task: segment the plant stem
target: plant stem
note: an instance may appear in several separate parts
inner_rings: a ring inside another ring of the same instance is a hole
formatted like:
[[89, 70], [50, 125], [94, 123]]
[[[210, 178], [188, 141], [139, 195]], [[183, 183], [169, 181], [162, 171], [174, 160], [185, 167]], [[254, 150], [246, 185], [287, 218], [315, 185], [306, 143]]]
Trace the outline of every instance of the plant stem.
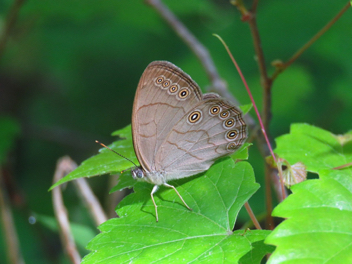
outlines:
[[4, 185], [2, 174], [2, 167], [0, 167], [0, 214], [2, 222], [3, 233], [5, 240], [5, 244], [6, 252], [8, 259], [8, 263], [15, 264], [21, 264], [25, 263], [22, 257], [18, 237], [14, 223], [10, 207], [10, 202], [9, 204], [7, 192]]
[[284, 63], [280, 63], [276, 68], [276, 70], [273, 74], [271, 78], [272, 81], [277, 78], [277, 76], [281, 73], [294, 62], [302, 55], [304, 51], [305, 51], [327, 31], [334, 24], [335, 24], [338, 19], [351, 7], [351, 3], [349, 1], [334, 18], [330, 21], [317, 33], [292, 56], [288, 61]]
[[[71, 231], [68, 217], [68, 213], [65, 207], [60, 187], [60, 185], [52, 190], [52, 197], [55, 216], [57, 220], [59, 227], [60, 236], [62, 244], [66, 251], [72, 263], [77, 264], [81, 263], [81, 258], [79, 254]], [[53, 180], [53, 184], [60, 180], [64, 175], [73, 170], [78, 166], [68, 157], [63, 157], [58, 161]]]
[[25, 0], [15, 0], [12, 5], [6, 18], [5, 24], [4, 26], [2, 35], [0, 37], [0, 60], [4, 52], [6, 45], [7, 42], [10, 37], [12, 31], [17, 21], [19, 12]]

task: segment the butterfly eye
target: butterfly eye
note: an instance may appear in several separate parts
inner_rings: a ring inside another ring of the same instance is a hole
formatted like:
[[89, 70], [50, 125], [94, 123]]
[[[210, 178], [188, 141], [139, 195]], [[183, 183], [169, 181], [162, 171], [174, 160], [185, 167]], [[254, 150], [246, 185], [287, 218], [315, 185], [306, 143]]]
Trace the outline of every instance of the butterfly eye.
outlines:
[[221, 111], [221, 108], [218, 106], [212, 106], [209, 111], [211, 115], [215, 116], [216, 115]]
[[188, 89], [187, 88], [183, 88], [178, 94], [179, 99], [186, 99], [190, 93]]
[[228, 149], [226, 150], [232, 151], [236, 150], [239, 146], [234, 142], [232, 142], [228, 144], [226, 148]]
[[220, 117], [224, 119], [225, 118], [226, 118], [230, 115], [229, 111], [224, 111], [220, 113]]
[[188, 116], [188, 121], [192, 124], [196, 123], [201, 119], [202, 115], [202, 113], [198, 110], [194, 111]]
[[163, 87], [166, 88], [172, 83], [168, 80], [165, 80], [162, 84]]
[[158, 86], [159, 85], [164, 82], [164, 77], [160, 76], [161, 77], [156, 78], [155, 82]]
[[227, 132], [226, 137], [228, 140], [232, 140], [236, 138], [237, 137], [239, 132], [237, 131], [239, 130], [231, 130]]
[[235, 122], [234, 118], [230, 117], [232, 118], [230, 118], [225, 121], [224, 121], [223, 125], [224, 124], [225, 129], [230, 128], [234, 126]]
[[132, 174], [133, 178], [138, 179], [136, 178], [140, 179], [144, 177], [144, 174], [142, 169], [138, 167], [133, 169], [132, 170]]
[[176, 93], [177, 92], [179, 88], [177, 84], [174, 84], [168, 88], [170, 89], [168, 90], [170, 94]]

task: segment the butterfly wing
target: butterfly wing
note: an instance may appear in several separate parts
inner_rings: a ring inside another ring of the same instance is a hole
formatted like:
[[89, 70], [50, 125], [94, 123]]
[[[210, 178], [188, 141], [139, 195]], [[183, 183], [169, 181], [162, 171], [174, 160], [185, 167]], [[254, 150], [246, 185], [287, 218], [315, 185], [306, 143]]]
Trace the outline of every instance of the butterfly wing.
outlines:
[[155, 159], [160, 151], [159, 149], [174, 126], [180, 119], [202, 100], [202, 95], [198, 86], [191, 78], [180, 69], [171, 63], [164, 61], [155, 61], [148, 65], [139, 82], [134, 102], [132, 118], [132, 129], [134, 148], [138, 159], [142, 167], [146, 171], [156, 171], [156, 165], [161, 163]]
[[218, 158], [231, 154], [241, 146], [247, 137], [246, 126], [240, 110], [214, 95], [204, 94], [204, 100], [198, 103], [179, 120], [172, 128], [159, 149], [155, 160], [158, 161], [155, 168], [159, 171], [164, 171], [166, 176], [166, 180], [181, 178], [193, 175], [207, 170], [214, 162]]

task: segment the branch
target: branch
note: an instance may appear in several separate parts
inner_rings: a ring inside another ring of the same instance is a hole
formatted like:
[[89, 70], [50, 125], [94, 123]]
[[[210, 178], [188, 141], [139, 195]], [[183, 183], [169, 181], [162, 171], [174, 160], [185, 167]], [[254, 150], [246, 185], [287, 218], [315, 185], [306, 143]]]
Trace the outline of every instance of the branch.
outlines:
[[[60, 232], [60, 236], [62, 244], [66, 251], [72, 263], [78, 264], [81, 262], [81, 258], [76, 247], [72, 233], [70, 228], [67, 211], [64, 205], [61, 190], [61, 186], [57, 186], [59, 187], [54, 188], [52, 192], [53, 208], [54, 206], [55, 215], [58, 222]], [[55, 183], [64, 176], [68, 173], [76, 168], [78, 166], [68, 157], [64, 157], [58, 160], [56, 169], [53, 180], [53, 183]]]
[[0, 166], [0, 210], [2, 221], [3, 232], [5, 240], [5, 246], [7, 249], [6, 251], [8, 259], [8, 263], [17, 264], [21, 264], [25, 263], [23, 259], [21, 254], [19, 242], [10, 207], [7, 195], [7, 192], [4, 185], [2, 174], [2, 169]]
[[15, 0], [12, 5], [6, 19], [2, 35], [0, 37], [0, 58], [1, 58], [5, 49], [6, 45], [7, 42], [16, 23], [18, 16], [20, 10], [25, 1], [26, 0]]
[[276, 65], [276, 70], [273, 74], [271, 78], [271, 80], [272, 80], [276, 79], [279, 74], [281, 73], [294, 62], [301, 56], [304, 51], [305, 51], [327, 31], [351, 6], [351, 2], [348, 2], [336, 16], [330, 21], [314, 36], [304, 45], [285, 63], [274, 63], [275, 67]]
[[209, 78], [214, 89], [218, 91], [225, 97], [230, 98], [235, 100], [232, 95], [227, 89], [225, 82], [221, 79], [216, 69], [213, 61], [208, 51], [196, 38], [177, 18], [160, 0], [146, 0], [146, 2], [156, 10], [160, 15], [171, 27], [178, 35], [189, 47], [194, 53], [198, 58], [203, 66]]
[[76, 185], [77, 189], [78, 189], [82, 199], [88, 208], [92, 218], [97, 226], [101, 224], [106, 221], [107, 221], [107, 217], [101, 205], [96, 197], [92, 191], [86, 179], [82, 178], [81, 178], [74, 181]]
[[246, 202], [245, 205], [244, 205], [253, 223], [256, 228], [256, 229], [261, 230], [262, 230], [262, 229], [259, 222], [258, 221], [253, 212], [248, 202]]
[[[212, 59], [208, 51], [196, 38], [174, 14], [159, 0], [146, 0], [146, 3], [153, 7], [159, 14], [170, 26], [176, 33], [189, 47], [199, 59], [211, 83], [211, 86], [213, 90], [223, 97], [228, 99], [236, 105], [240, 105], [239, 101], [231, 94], [227, 88], [226, 82], [222, 79], [219, 75]], [[252, 130], [256, 125], [254, 119], [248, 114], [244, 117], [247, 124]]]

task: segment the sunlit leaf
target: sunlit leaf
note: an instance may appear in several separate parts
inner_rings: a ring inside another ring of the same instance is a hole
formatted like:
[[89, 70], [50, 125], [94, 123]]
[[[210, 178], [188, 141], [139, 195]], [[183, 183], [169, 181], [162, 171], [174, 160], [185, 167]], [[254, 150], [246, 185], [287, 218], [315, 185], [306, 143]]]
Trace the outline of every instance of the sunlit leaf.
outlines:
[[84, 258], [83, 263], [94, 263], [98, 261], [106, 263], [120, 263], [124, 262], [143, 263], [150, 263], [154, 261], [161, 263], [197, 262], [218, 263], [259, 263], [263, 256], [272, 250], [272, 247], [268, 247], [263, 244], [263, 240], [269, 232], [256, 230], [232, 232], [239, 211], [242, 206], [259, 187], [255, 182], [252, 167], [246, 162], [235, 163], [232, 159], [227, 158], [218, 162], [202, 175], [174, 181], [169, 183], [176, 186], [181, 195], [193, 210], [189, 211], [182, 203], [172, 189], [163, 187], [156, 193], [155, 198], [159, 214], [159, 222], [156, 223], [154, 206], [150, 198], [152, 185], [140, 182], [134, 185], [134, 193], [127, 196], [118, 206], [117, 213], [122, 218], [109, 220], [99, 227], [102, 233], [92, 240], [87, 247], [93, 252]]
[[339, 140], [345, 136], [336, 136], [329, 132], [319, 128], [305, 124], [296, 124], [291, 126], [291, 133], [277, 138], [277, 147], [275, 151], [279, 156], [292, 162], [302, 161], [307, 166], [307, 170], [318, 173], [320, 179], [309, 180], [293, 186], [291, 195], [272, 212], [274, 216], [286, 218], [268, 237], [264, 242], [278, 246], [269, 259], [269, 263], [352, 263], [352, 227], [351, 223], [352, 215], [352, 169], [348, 168], [337, 170], [331, 168], [352, 161], [352, 142], [348, 140]]

